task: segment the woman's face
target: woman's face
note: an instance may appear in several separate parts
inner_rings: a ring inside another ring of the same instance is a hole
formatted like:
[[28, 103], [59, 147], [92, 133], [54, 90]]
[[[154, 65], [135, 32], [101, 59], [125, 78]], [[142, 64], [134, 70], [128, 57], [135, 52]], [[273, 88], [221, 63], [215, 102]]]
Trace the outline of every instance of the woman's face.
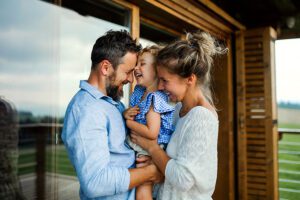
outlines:
[[153, 84], [155, 81], [157, 77], [156, 76], [155, 68], [153, 64], [154, 64], [154, 58], [152, 54], [148, 52], [145, 52], [138, 57], [138, 62], [136, 67], [135, 68], [134, 73], [137, 83], [137, 84], [147, 87]]
[[187, 78], [183, 78], [178, 75], [170, 73], [167, 69], [161, 66], [158, 66], [157, 69], [159, 81], [159, 85], [158, 88], [159, 90], [163, 90], [168, 94], [171, 101], [176, 102], [182, 102], [185, 97], [187, 90], [188, 86], [187, 82]]

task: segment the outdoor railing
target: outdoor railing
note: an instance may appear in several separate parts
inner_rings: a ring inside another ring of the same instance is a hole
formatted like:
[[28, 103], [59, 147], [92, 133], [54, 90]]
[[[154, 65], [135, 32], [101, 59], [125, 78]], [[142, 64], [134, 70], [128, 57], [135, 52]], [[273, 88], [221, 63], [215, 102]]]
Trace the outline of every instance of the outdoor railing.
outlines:
[[278, 157], [279, 167], [279, 191], [281, 200], [290, 199], [300, 199], [300, 129], [279, 129]]
[[[32, 173], [36, 174], [36, 197], [44, 197], [45, 193], [45, 172], [52, 171], [53, 167], [46, 157], [52, 157], [54, 156], [47, 151], [47, 145], [56, 143], [55, 139], [59, 140], [62, 126], [61, 124], [28, 124], [24, 125], [20, 125], [19, 128], [20, 139], [19, 144], [19, 151], [20, 153], [18, 169], [21, 176], [25, 174]], [[279, 167], [279, 186], [280, 198], [281, 200], [290, 199], [300, 199], [300, 129], [279, 129], [278, 157]], [[55, 164], [59, 165], [55, 167], [55, 172], [64, 175], [75, 175], [69, 161], [65, 150], [62, 145], [56, 148], [56, 155], [57, 159]], [[53, 128], [55, 131], [55, 138], [53, 135]], [[61, 144], [61, 142], [57, 143]]]

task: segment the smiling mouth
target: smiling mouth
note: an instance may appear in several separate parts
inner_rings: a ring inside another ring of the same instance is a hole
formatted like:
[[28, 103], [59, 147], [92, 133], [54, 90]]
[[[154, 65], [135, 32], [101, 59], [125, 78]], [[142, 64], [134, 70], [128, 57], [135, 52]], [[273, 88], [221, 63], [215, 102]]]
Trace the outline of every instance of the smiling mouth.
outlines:
[[138, 78], [142, 77], [142, 73], [136, 72], [134, 74], [136, 78]]

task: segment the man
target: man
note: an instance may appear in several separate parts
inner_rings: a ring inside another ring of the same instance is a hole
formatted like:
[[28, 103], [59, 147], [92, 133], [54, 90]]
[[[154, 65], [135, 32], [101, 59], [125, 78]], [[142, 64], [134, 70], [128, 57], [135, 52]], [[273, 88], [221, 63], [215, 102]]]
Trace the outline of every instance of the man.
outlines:
[[126, 134], [124, 121], [122, 115], [124, 108], [123, 104], [119, 101], [123, 93], [123, 85], [133, 81], [133, 71], [137, 61], [137, 55], [141, 47], [130, 36], [127, 31], [109, 31], [103, 36], [97, 39], [91, 54], [92, 66], [88, 80], [80, 82], [80, 90], [73, 98], [69, 104], [66, 112], [62, 137], [65, 145], [68, 151], [69, 157], [76, 171], [80, 184], [80, 199], [128, 199], [132, 200], [135, 199], [135, 192], [134, 187], [149, 181], [158, 182], [163, 178], [154, 165], [150, 165], [140, 168], [134, 168], [135, 156], [133, 151], [126, 146], [125, 141]]

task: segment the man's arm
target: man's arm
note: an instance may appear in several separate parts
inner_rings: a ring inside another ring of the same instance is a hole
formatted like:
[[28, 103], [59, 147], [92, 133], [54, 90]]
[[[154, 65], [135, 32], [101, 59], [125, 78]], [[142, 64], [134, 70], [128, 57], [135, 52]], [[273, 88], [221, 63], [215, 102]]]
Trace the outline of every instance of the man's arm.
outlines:
[[64, 142], [67, 148], [72, 163], [75, 168], [83, 193], [89, 198], [94, 198], [102, 196], [112, 195], [122, 193], [128, 191], [130, 180], [130, 175], [129, 170], [125, 167], [109, 166], [110, 156], [108, 144], [107, 129], [106, 125], [107, 123], [107, 118], [97, 109], [90, 106], [83, 108], [74, 107], [67, 113], [65, 125], [63, 134]]

